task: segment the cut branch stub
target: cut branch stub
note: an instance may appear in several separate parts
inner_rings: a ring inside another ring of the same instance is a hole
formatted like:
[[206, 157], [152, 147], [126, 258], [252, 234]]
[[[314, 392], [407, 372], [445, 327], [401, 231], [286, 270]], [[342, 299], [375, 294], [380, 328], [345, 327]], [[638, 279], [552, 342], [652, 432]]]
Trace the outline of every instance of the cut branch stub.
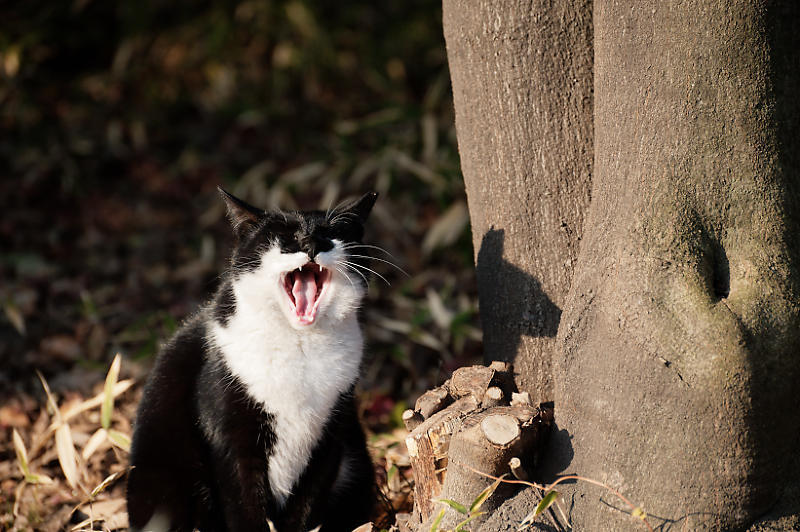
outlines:
[[519, 420], [515, 417], [507, 414], [493, 414], [485, 417], [481, 422], [481, 427], [483, 434], [489, 442], [499, 446], [508, 446], [520, 436]]
[[481, 402], [486, 391], [495, 376], [495, 371], [489, 367], [479, 366], [456, 368], [448, 382], [448, 388], [451, 395], [456, 398], [472, 395], [479, 402]]
[[482, 402], [482, 406], [486, 408], [499, 405], [503, 402], [504, 396], [503, 392], [501, 388], [494, 386], [492, 386], [487, 389]]
[[500, 387], [506, 397], [510, 397], [512, 393], [517, 391], [517, 387], [514, 380], [513, 367], [510, 363], [502, 361], [492, 361], [489, 366], [490, 369], [494, 370], [495, 374], [491, 384], [493, 386]]
[[513, 406], [519, 406], [532, 405], [531, 401], [530, 396], [528, 392], [521, 392], [519, 393], [512, 393], [511, 404]]
[[524, 480], [528, 480], [528, 475], [523, 466], [521, 459], [517, 457], [513, 457], [509, 462], [509, 467], [511, 472], [516, 479], [526, 481]]
[[499, 387], [505, 396], [509, 396], [517, 390], [513, 380], [512, 365], [505, 362], [494, 361], [488, 367], [482, 366], [474, 366], [458, 368], [453, 373], [451, 377], [445, 384], [451, 396], [457, 399], [471, 394], [479, 402], [484, 401], [484, 395], [490, 387]]
[[425, 419], [427, 419], [437, 412], [448, 406], [453, 401], [448, 392], [447, 387], [443, 385], [428, 391], [418, 398], [415, 404], [415, 410]]
[[412, 431], [424, 421], [423, 417], [417, 412], [410, 409], [406, 409], [402, 415], [402, 419], [406, 428], [410, 432]]

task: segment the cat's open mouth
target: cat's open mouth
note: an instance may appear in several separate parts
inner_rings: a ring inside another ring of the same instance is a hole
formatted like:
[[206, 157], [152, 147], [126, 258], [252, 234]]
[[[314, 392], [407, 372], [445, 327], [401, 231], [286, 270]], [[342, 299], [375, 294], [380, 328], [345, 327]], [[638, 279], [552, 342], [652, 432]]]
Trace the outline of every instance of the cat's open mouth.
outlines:
[[309, 263], [299, 268], [285, 273], [283, 279], [283, 287], [292, 308], [300, 324], [309, 325], [315, 321], [318, 308], [331, 277], [330, 271], [316, 263]]

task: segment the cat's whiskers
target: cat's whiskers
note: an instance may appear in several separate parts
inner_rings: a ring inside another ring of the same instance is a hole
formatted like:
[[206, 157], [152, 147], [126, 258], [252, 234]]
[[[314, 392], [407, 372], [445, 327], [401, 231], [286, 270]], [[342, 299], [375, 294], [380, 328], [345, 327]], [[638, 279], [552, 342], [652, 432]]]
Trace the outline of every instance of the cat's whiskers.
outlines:
[[354, 268], [346, 261], [337, 260], [336, 263], [341, 265], [347, 269], [349, 269], [354, 272], [361, 276], [367, 286], [369, 285], [368, 279], [358, 270]]
[[347, 203], [347, 199], [345, 199], [341, 201], [331, 210], [326, 215], [325, 221], [331, 223], [330, 221], [330, 217], [338, 213], [338, 210], [342, 207]]
[[355, 286], [352, 280], [343, 270], [336, 266], [334, 266], [335, 269], [347, 279], [353, 288], [355, 288]]
[[[338, 261], [345, 264], [349, 266], [359, 268], [368, 271], [372, 273], [384, 281], [389, 287], [391, 284], [387, 279], [377, 272], [365, 266], [358, 264], [354, 262], [346, 261]], [[353, 270], [356, 271], [358, 270]]]
[[356, 243], [347, 243], [341, 247], [346, 250], [351, 249], [360, 248], [375, 249], [385, 254], [391, 258], [396, 259], [392, 254], [385, 249], [379, 246], [373, 245], [364, 244]]
[[341, 219], [345, 219], [349, 217], [350, 217], [357, 220], [359, 216], [355, 213], [351, 212], [344, 212], [338, 214], [330, 221], [330, 225], [334, 225]]
[[350, 257], [364, 258], [381, 262], [388, 264], [395, 268], [408, 277], [411, 277], [407, 272], [393, 262], [383, 259], [366, 255], [348, 254], [349, 258]]

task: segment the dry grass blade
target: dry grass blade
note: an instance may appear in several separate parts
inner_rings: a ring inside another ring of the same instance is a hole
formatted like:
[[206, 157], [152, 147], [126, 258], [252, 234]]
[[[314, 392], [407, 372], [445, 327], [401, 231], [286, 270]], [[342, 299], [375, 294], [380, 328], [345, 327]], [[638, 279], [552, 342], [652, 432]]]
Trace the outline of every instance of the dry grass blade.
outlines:
[[4, 311], [6, 316], [20, 335], [25, 336], [26, 332], [25, 319], [18, 306], [12, 301], [7, 301], [4, 306]]
[[110, 428], [111, 419], [114, 403], [114, 397], [113, 393], [114, 387], [118, 380], [121, 362], [121, 357], [119, 353], [115, 356], [106, 378], [103, 393], [103, 400], [101, 408], [101, 425], [106, 430]]
[[12, 512], [15, 517], [17, 517], [21, 514], [19, 514], [20, 503], [22, 499], [22, 494], [26, 484], [25, 482], [20, 482], [15, 491], [14, 503], [12, 508]]
[[12, 438], [17, 458], [21, 471], [26, 479], [30, 474], [28, 462], [27, 452], [21, 437], [16, 429], [13, 429], [13, 433]]
[[[15, 428], [12, 437], [13, 442], [20, 469], [24, 477], [24, 481], [20, 483], [18, 490], [20, 494], [26, 482], [32, 484], [50, 484], [54, 480], [45, 475], [31, 473], [28, 459], [28, 455], [23, 440]], [[15, 506], [16, 508], [20, 499], [18, 494], [15, 500]]]
[[77, 487], [78, 476], [77, 465], [77, 456], [69, 426], [63, 419], [57, 404], [43, 375], [37, 371], [37, 373], [47, 397], [48, 403], [53, 412], [55, 431], [56, 449], [59, 462], [62, 470], [69, 485], [73, 489]]
[[83, 531], [86, 527], [90, 527], [89, 530], [93, 530], [93, 527], [91, 526], [95, 520], [90, 517], [80, 522], [74, 526], [70, 530], [73, 532], [79, 531]]
[[[97, 395], [92, 398], [74, 406], [63, 413], [64, 421], [68, 421], [75, 416], [85, 411], [100, 406], [105, 398], [105, 391], [102, 393]], [[116, 383], [113, 388], [113, 398], [115, 399], [130, 388], [134, 384], [134, 380], [128, 379]]]
[[103, 492], [106, 488], [122, 476], [128, 472], [126, 471], [119, 471], [112, 474], [107, 477], [97, 486], [93, 489], [91, 493], [91, 497], [96, 497], [99, 493]]
[[54, 424], [56, 426], [60, 425], [62, 421], [61, 414], [54, 397], [51, 392], [49, 386], [44, 377], [38, 370], [36, 372], [41, 382], [47, 398], [48, 404], [53, 411], [53, 415], [55, 419]]
[[108, 437], [106, 430], [102, 428], [100, 428], [92, 435], [86, 443], [82, 452], [82, 458], [87, 461], [107, 439]]
[[[63, 422], [68, 422], [76, 416], [86, 411], [101, 405], [105, 397], [105, 393], [100, 393], [92, 398], [71, 407], [62, 413], [61, 416]], [[53, 422], [42, 436], [38, 438], [30, 453], [34, 456], [47, 441], [50, 436], [54, 433], [58, 426], [58, 422]], [[113, 389], [113, 395], [115, 399], [130, 388], [134, 384], [134, 380], [130, 379], [117, 382]]]
[[63, 422], [56, 430], [55, 435], [57, 456], [62, 470], [69, 485], [73, 489], [77, 487], [78, 480], [77, 457], [69, 425]]

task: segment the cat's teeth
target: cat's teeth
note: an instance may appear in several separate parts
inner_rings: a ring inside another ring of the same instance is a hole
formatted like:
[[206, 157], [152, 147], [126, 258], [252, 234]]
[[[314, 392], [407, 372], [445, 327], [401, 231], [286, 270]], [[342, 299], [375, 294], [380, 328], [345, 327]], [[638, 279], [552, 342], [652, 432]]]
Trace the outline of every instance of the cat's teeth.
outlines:
[[302, 272], [303, 266], [301, 265], [299, 269], [300, 271], [301, 272]]

